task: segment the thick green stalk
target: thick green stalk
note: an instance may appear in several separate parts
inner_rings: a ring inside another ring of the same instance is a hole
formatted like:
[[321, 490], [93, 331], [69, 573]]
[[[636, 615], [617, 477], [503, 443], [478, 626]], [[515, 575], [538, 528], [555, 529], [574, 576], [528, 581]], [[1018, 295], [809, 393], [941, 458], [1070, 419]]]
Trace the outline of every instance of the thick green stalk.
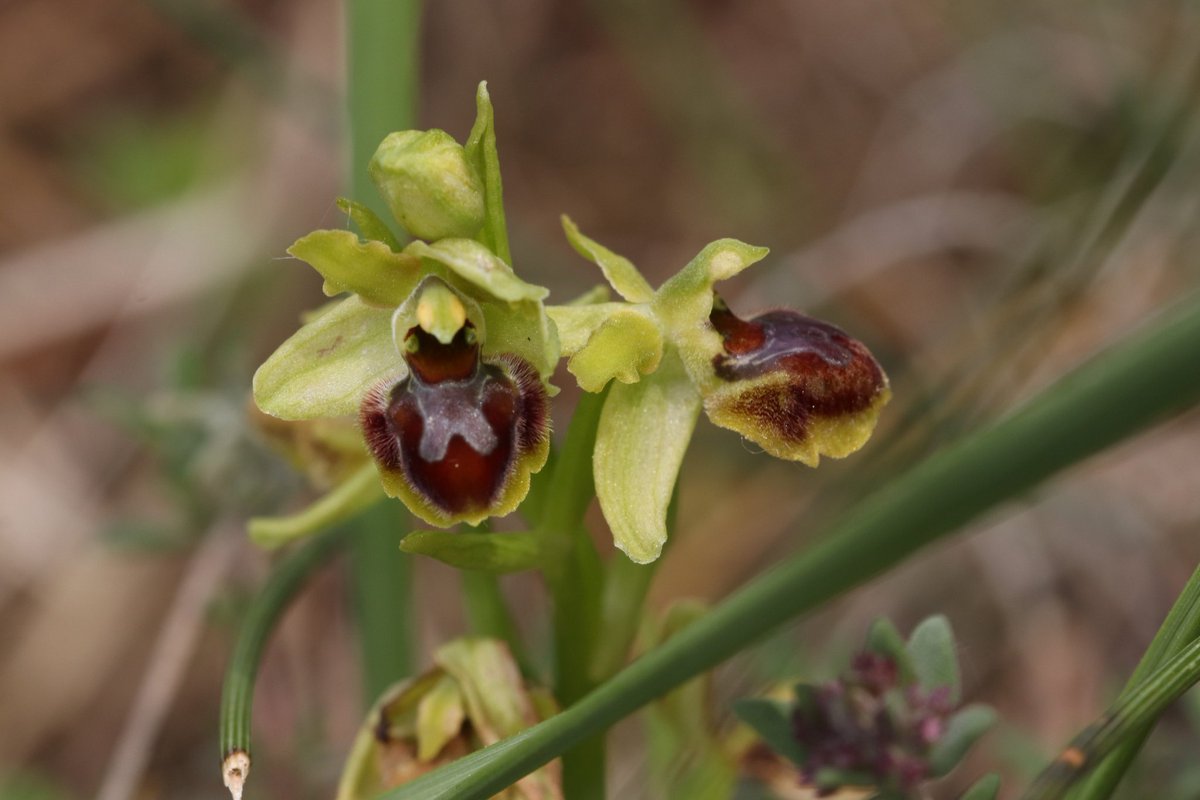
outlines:
[[460, 572], [463, 587], [466, 613], [470, 630], [475, 635], [499, 639], [507, 643], [516, 660], [525, 669], [528, 665], [524, 649], [518, 631], [499, 586], [497, 577], [494, 573], [472, 570], [464, 570]]
[[1122, 742], [1139, 735], [1154, 722], [1167, 706], [1200, 680], [1200, 638], [1191, 642], [1145, 680], [1124, 696], [1097, 721], [1090, 725], [1074, 738], [1061, 755], [1041, 773], [1024, 796], [1024, 800], [1055, 800], [1064, 796], [1072, 784], [1098, 759], [1103, 758]]
[[[414, 127], [418, 92], [418, 44], [420, 5], [416, 0], [348, 0], [347, 11], [348, 108], [350, 149], [350, 194], [385, 219], [391, 216], [367, 175], [367, 165], [380, 141], [390, 132]], [[404, 675], [410, 666], [409, 632], [411, 625], [408, 558], [397, 549], [402, 522], [396, 511], [379, 509], [366, 514], [362, 532], [355, 540], [353, 574], [364, 663], [366, 701], [368, 705], [387, 686]]]
[[410, 672], [412, 665], [413, 620], [411, 612], [411, 561], [397, 546], [408, 523], [407, 513], [395, 500], [385, 500], [374, 505], [351, 523], [354, 530], [352, 561], [354, 585], [353, 589], [363, 663], [364, 701], [369, 706], [388, 687]]
[[[313, 570], [327, 561], [333, 551], [345, 542], [347, 530], [335, 529], [315, 536], [285, 555], [274, 568], [265, 584], [250, 604], [241, 623], [233, 653], [227, 668], [223, 688], [220, 713], [219, 738], [225, 783], [238, 798], [249, 767], [251, 718], [254, 684], [262, 654], [269, 636], [282, 613]], [[238, 763], [238, 754], [244, 755], [244, 762]]]
[[487, 798], [531, 770], [608, 727], [656, 697], [711, 668], [801, 614], [880, 573], [1007, 500], [1017, 497], [1052, 475], [1200, 399], [1200, 299], [1192, 297], [1182, 310], [1120, 343], [1056, 383], [1008, 418], [933, 455], [854, 507], [813, 547], [785, 561], [715, 607], [709, 614], [642, 657], [564, 712], [518, 735], [469, 756], [384, 795], [389, 800]]
[[[1180, 594], [1130, 678], [1118, 699], [1123, 700], [1132, 694], [1165, 660], [1178, 654], [1192, 641], [1200, 637], [1200, 568], [1197, 568]], [[1156, 720], [1152, 720], [1142, 729], [1131, 733], [1094, 771], [1088, 778], [1073, 789], [1070, 796], [1073, 800], [1101, 800], [1110, 797], [1152, 730]]]
[[[602, 566], [593, 544], [582, 524], [584, 515], [594, 495], [591, 463], [597, 426], [606, 393], [598, 394], [583, 393], [571, 421], [565, 442], [557, 460], [539, 529], [547, 536], [571, 535], [571, 547], [560, 568], [546, 573], [554, 608], [555, 696], [563, 707], [570, 707], [594, 687], [590, 669], [599, 624], [603, 577]], [[575, 800], [604, 797], [605, 757], [603, 733], [599, 731], [563, 754], [563, 786], [565, 795]]]

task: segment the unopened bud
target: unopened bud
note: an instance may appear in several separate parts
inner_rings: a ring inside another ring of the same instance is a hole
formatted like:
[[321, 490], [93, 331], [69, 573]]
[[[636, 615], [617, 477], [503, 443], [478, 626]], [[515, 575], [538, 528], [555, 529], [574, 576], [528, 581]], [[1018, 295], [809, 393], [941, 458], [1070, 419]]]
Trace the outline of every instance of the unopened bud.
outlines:
[[471, 238], [483, 225], [485, 209], [482, 181], [467, 159], [464, 148], [445, 132], [437, 129], [426, 131], [403, 131], [389, 134], [376, 151], [369, 165], [369, 173], [398, 222], [414, 237], [428, 241], [454, 237]]

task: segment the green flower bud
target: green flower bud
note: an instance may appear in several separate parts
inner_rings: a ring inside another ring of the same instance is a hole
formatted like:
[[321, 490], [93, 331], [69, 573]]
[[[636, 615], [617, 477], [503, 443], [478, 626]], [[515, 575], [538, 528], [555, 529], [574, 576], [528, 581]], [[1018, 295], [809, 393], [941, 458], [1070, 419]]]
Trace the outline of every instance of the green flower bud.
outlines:
[[403, 131], [389, 134], [378, 147], [369, 165], [369, 173], [396, 219], [414, 237], [429, 241], [452, 237], [472, 238], [484, 224], [485, 209], [483, 181], [469, 162], [464, 148], [445, 132], [437, 129], [426, 131]]

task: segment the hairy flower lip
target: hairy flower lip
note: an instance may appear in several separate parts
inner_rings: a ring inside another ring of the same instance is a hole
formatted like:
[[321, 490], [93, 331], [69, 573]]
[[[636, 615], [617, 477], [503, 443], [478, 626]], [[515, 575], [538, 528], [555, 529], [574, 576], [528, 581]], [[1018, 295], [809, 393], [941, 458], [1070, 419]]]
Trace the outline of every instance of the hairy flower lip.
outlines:
[[434, 336], [414, 326], [406, 336], [405, 360], [411, 370], [406, 377], [382, 381], [365, 397], [359, 419], [369, 448], [383, 474], [395, 476], [429, 508], [436, 524], [481, 517], [496, 511], [521, 459], [541, 451], [548, 435], [546, 394], [534, 368], [522, 359], [510, 355], [483, 359], [468, 322], [449, 344], [442, 345]]

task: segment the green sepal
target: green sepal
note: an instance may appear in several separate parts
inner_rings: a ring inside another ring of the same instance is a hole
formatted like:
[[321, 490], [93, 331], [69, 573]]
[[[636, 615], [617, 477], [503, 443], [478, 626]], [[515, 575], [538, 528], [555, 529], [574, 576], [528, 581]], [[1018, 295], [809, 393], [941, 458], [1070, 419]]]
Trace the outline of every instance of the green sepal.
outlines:
[[959, 711], [951, 717], [944, 732], [931, 749], [929, 755], [930, 772], [937, 777], [945, 776], [960, 762], [974, 743], [996, 723], [996, 714], [993, 709], [982, 705], [971, 705]]
[[561, 223], [568, 241], [577, 252], [598, 266], [611, 286], [626, 300], [632, 303], [649, 303], [654, 296], [654, 290], [633, 264], [626, 258], [611, 251], [582, 234], [573, 221], [565, 213], [561, 218]]
[[768, 248], [752, 246], [733, 239], [721, 239], [706, 246], [692, 261], [660, 287], [652, 303], [667, 336], [679, 349], [685, 365], [701, 392], [707, 392], [716, 380], [711, 360], [722, 348], [721, 337], [708, 321], [712, 311], [714, 283], [733, 277], [768, 254]]
[[891, 659], [897, 666], [901, 683], [906, 684], [915, 679], [912, 661], [909, 655], [905, 641], [902, 635], [892, 622], [886, 618], [881, 617], [875, 620], [867, 633], [866, 650]]
[[549, 294], [548, 289], [520, 280], [509, 265], [482, 244], [472, 239], [448, 238], [432, 243], [414, 241], [403, 250], [404, 254], [430, 260], [446, 267], [469, 285], [483, 291], [487, 297], [495, 298], [512, 303], [523, 301], [541, 301]]
[[961, 796], [960, 800], [995, 800], [999, 793], [1001, 782], [999, 775], [991, 773], [981, 778], [977, 781]]
[[328, 297], [347, 291], [355, 293], [367, 303], [378, 307], [396, 307], [409, 295], [422, 276], [419, 258], [395, 252], [384, 242], [375, 240], [362, 240], [353, 232], [345, 230], [317, 230], [297, 240], [287, 251], [291, 255], [306, 262], [319, 272], [325, 280], [323, 290]]
[[432, 761], [446, 745], [460, 734], [466, 715], [461, 691], [455, 681], [447, 675], [442, 675], [431, 689], [420, 700], [417, 705], [415, 737], [417, 742], [417, 759], [422, 762]]
[[363, 398], [370, 389], [385, 378], [397, 379], [408, 372], [393, 344], [391, 329], [392, 310], [371, 307], [357, 296], [350, 296], [315, 315], [273, 353], [257, 370], [253, 379], [253, 396], [260, 409], [273, 416], [293, 420], [357, 415]]
[[387, 245], [393, 252], [399, 252], [402, 248], [397, 238], [389, 226], [367, 206], [361, 203], [345, 197], [339, 197], [336, 201], [337, 207], [345, 213], [358, 229], [362, 238], [380, 241]]
[[248, 523], [248, 535], [257, 545], [269, 549], [274, 549], [304, 536], [323, 530], [348, 519], [372, 504], [384, 498], [384, 493], [373, 463], [368, 462], [355, 471], [352, 475], [307, 507], [293, 515], [251, 518]]
[[414, 237], [431, 241], [452, 237], [473, 237], [484, 224], [485, 212], [484, 187], [480, 176], [472, 165], [463, 147], [444, 131], [432, 129], [425, 131], [399, 131], [387, 135], [379, 145], [368, 165], [368, 173], [397, 221]]
[[928, 690], [944, 687], [949, 688], [951, 704], [957, 704], [960, 697], [960, 675], [953, 632], [947, 618], [942, 615], [934, 615], [921, 622], [912, 632], [907, 647], [915, 675], [921, 686]]
[[490, 744], [517, 733], [539, 721], [516, 664], [507, 646], [498, 640], [481, 638], [465, 638], [456, 640], [440, 647], [434, 654], [434, 662], [458, 683], [474, 731], [484, 745]]
[[561, 557], [568, 541], [563, 537], [545, 535], [532, 532], [498, 533], [455, 532], [435, 530], [421, 530], [409, 534], [400, 541], [400, 548], [407, 553], [428, 556], [459, 569], [501, 573], [509, 573], [549, 566]]
[[611, 387], [599, 420], [593, 462], [596, 494], [617, 546], [634, 562], [645, 564], [657, 559], [667, 537], [666, 516], [676, 478], [700, 410], [700, 398], [674, 354], [669, 352], [655, 372], [635, 384], [616, 383]]
[[798, 766], [802, 765], [806, 758], [806, 752], [795, 738], [792, 705], [784, 701], [768, 698], [751, 698], [737, 701], [733, 707], [734, 714], [744, 723], [753, 729], [773, 751], [787, 758]]
[[479, 240], [507, 263], [512, 264], [503, 203], [503, 192], [495, 130], [494, 112], [486, 82], [482, 81], [478, 86], [476, 97], [476, 118], [465, 145], [466, 158], [482, 180], [484, 203], [484, 221]]

